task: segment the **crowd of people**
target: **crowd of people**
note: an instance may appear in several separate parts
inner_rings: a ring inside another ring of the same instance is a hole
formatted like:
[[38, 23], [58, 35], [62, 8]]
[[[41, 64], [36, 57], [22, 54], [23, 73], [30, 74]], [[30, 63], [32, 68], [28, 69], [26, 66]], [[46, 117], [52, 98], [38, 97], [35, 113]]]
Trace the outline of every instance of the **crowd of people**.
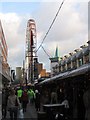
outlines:
[[45, 104], [60, 104], [64, 105], [65, 111], [66, 116], [68, 116], [69, 120], [72, 119], [82, 118], [82, 120], [90, 120], [90, 81], [88, 82], [88, 86], [85, 90], [83, 89], [75, 89], [78, 91], [75, 91], [74, 88], [72, 92], [71, 89], [69, 92], [64, 89], [61, 89], [61, 87], [54, 88], [50, 90], [51, 89], [46, 89], [43, 91], [41, 100], [43, 103], [42, 107]]
[[7, 115], [7, 112], [9, 112], [10, 118], [10, 120], [17, 120], [18, 116], [18, 111], [21, 109], [23, 109], [23, 113], [27, 111], [27, 104], [33, 105], [31, 104], [35, 105], [36, 111], [39, 111], [40, 109], [40, 94], [38, 90], [34, 90], [30, 88], [21, 88], [23, 87], [17, 88], [11, 88], [5, 87], [4, 89], [3, 87], [2, 94], [2, 118], [5, 119]]
[[[18, 116], [18, 110], [22, 108], [23, 112], [23, 113], [27, 111], [27, 104], [34, 105], [35, 105], [36, 111], [40, 111], [41, 105], [42, 104], [55, 104], [59, 103], [60, 104], [65, 105], [65, 106], [68, 110], [70, 106], [70, 100], [69, 102], [68, 96], [64, 95], [61, 89], [57, 89], [57, 90], [56, 92], [54, 88], [49, 94], [49, 91], [43, 91], [44, 93], [39, 92], [39, 90], [34, 90], [31, 88], [21, 88], [23, 87], [15, 88], [11, 88], [5, 87], [4, 89], [3, 87], [2, 94], [2, 117], [6, 119], [7, 113], [8, 110], [10, 114], [10, 119], [13, 120], [17, 120]], [[86, 92], [84, 92], [83, 96], [83, 100], [86, 111], [85, 114], [86, 112], [85, 116], [85, 120], [89, 120], [90, 118], [90, 105], [89, 107], [90, 99], [90, 84]]]

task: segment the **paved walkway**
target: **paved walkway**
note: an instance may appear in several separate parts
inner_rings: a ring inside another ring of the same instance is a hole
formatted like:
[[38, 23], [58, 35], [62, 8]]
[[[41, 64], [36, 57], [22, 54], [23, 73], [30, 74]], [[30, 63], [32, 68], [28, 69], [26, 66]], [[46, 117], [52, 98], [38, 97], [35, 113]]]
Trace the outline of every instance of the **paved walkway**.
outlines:
[[27, 112], [25, 112], [24, 117], [25, 118], [29, 119], [30, 120], [37, 120], [37, 114], [34, 104], [33, 105], [29, 104], [28, 104], [27, 108]]
[[1, 109], [1, 104], [0, 106], [0, 120], [1, 120], [2, 116]]
[[[24, 113], [24, 120], [37, 120], [37, 113], [34, 104], [32, 105], [28, 103], [28, 105], [27, 105], [27, 111]], [[9, 112], [7, 112], [7, 119], [6, 120], [9, 120]], [[1, 119], [0, 119], [1, 120]], [[4, 120], [5, 120], [5, 119]], [[20, 120], [21, 120], [21, 119]]]

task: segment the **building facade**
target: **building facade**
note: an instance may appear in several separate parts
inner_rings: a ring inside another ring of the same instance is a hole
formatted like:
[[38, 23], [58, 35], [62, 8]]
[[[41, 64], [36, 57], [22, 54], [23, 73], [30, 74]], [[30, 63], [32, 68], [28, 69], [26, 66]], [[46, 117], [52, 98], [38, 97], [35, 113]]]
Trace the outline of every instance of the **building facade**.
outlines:
[[2, 83], [4, 84], [8, 84], [10, 81], [11, 80], [10, 75], [10, 69], [9, 65], [7, 61], [8, 53], [8, 49], [7, 44], [5, 38], [4, 33], [1, 22], [0, 20], [0, 71], [2, 78]]
[[22, 76], [23, 74], [22, 67], [16, 67], [16, 80], [22, 81]]
[[86, 64], [90, 63], [90, 41], [86, 42], [89, 44], [85, 45], [84, 45], [79, 48], [81, 49], [77, 49], [73, 51], [75, 52], [69, 53], [69, 55], [63, 57], [59, 60], [60, 59], [56, 59], [56, 57], [52, 58], [50, 58], [51, 62], [51, 76], [52, 74], [51, 78], [52, 77], [63, 72], [65, 72], [71, 70], [76, 69], [85, 64]]

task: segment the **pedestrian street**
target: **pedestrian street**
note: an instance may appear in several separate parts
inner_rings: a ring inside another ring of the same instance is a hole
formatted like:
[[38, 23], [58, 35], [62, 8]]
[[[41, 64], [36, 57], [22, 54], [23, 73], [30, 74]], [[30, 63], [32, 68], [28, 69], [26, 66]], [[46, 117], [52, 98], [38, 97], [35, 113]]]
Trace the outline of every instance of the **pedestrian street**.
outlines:
[[[25, 113], [24, 111], [24, 116], [23, 120], [37, 120], [37, 114], [34, 104], [32, 104], [32, 105], [28, 103], [27, 107], [27, 111]], [[1, 119], [4, 120], [9, 120], [10, 119], [9, 114], [9, 112], [7, 112], [7, 114], [6, 119]], [[0, 115], [1, 115], [1, 114], [0, 113]]]

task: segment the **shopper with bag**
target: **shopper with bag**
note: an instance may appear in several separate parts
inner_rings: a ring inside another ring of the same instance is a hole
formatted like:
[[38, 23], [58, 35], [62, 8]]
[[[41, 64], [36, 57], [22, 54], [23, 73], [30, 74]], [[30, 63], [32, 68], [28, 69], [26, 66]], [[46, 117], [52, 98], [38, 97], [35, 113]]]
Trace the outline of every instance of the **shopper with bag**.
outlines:
[[18, 98], [15, 94], [15, 90], [13, 88], [10, 92], [10, 96], [8, 98], [7, 106], [10, 113], [10, 120], [17, 120], [18, 110], [21, 106]]

